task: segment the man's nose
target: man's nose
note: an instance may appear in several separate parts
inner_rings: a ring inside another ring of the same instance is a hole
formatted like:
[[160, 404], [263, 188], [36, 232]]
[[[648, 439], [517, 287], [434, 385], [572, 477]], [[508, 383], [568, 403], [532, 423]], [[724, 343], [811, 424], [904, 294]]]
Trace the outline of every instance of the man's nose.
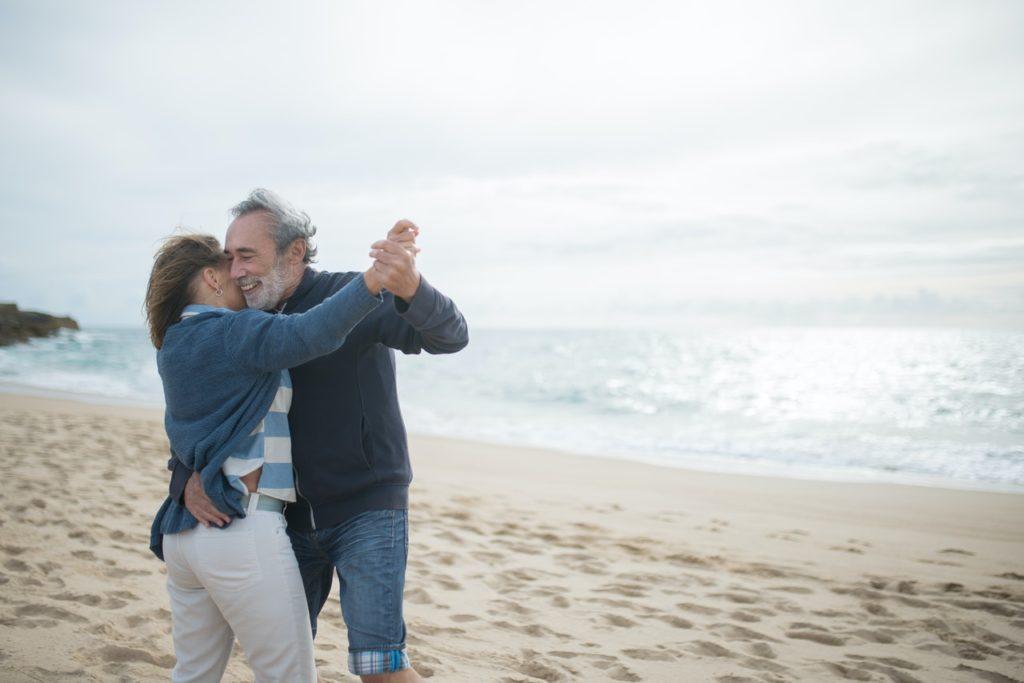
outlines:
[[244, 276], [244, 270], [240, 264], [236, 261], [232, 261], [230, 271], [230, 275], [232, 279], [237, 279]]

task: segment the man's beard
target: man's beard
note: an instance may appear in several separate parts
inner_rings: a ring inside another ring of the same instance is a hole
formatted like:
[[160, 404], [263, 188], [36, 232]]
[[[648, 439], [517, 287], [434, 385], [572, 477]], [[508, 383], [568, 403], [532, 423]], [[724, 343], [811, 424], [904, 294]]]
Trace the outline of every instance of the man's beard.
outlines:
[[258, 277], [241, 278], [239, 282], [240, 286], [244, 283], [249, 284], [254, 281], [260, 283], [255, 289], [248, 292], [242, 291], [249, 308], [264, 310], [272, 310], [278, 306], [287, 288], [287, 278], [286, 267], [282, 260], [277, 259], [271, 270], [266, 276]]

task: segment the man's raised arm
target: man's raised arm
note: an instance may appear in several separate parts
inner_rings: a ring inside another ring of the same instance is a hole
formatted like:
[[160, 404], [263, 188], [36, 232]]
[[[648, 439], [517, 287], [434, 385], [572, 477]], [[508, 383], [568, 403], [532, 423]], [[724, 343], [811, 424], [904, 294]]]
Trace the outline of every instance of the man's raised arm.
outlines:
[[416, 269], [415, 256], [391, 241], [383, 240], [373, 244], [371, 254], [377, 261], [374, 268], [387, 275], [392, 286], [388, 288], [394, 299], [394, 309], [398, 316], [385, 316], [381, 322], [380, 341], [390, 347], [409, 353], [418, 353], [422, 350], [434, 354], [456, 353], [468, 344], [468, 327], [464, 317], [452, 300], [433, 287]]

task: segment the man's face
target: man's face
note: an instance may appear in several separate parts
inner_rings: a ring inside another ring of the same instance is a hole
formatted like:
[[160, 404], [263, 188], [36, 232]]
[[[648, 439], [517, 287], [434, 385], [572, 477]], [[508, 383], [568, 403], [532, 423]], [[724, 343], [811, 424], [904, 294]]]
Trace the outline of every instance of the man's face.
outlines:
[[284, 259], [278, 258], [275, 243], [271, 236], [273, 220], [269, 214], [258, 212], [244, 215], [234, 220], [228, 228], [225, 241], [225, 251], [232, 257], [231, 276], [240, 287], [249, 307], [264, 310], [274, 309], [279, 303], [288, 287], [288, 269]]

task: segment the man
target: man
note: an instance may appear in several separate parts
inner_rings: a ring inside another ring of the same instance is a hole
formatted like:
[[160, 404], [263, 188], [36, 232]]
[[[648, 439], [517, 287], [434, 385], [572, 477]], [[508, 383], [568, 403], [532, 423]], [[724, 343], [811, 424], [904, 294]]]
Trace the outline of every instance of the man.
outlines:
[[[336, 571], [340, 584], [341, 606], [349, 637], [349, 670], [369, 683], [421, 682], [405, 652], [406, 634], [402, 611], [408, 528], [408, 488], [412, 477], [405, 432], [397, 397], [394, 349], [407, 353], [455, 353], [469, 343], [465, 319], [451, 300], [432, 287], [415, 269], [414, 248], [406, 249], [401, 241], [391, 239], [373, 243], [375, 266], [392, 286], [384, 304], [357, 325], [337, 352], [291, 369], [293, 396], [289, 416], [298, 503], [287, 505], [288, 530], [303, 578], [314, 637], [318, 615], [327, 598]], [[316, 231], [309, 218], [267, 190], [258, 189], [232, 210], [235, 218], [226, 232], [225, 249], [233, 258], [231, 276], [237, 281], [250, 307], [286, 314], [306, 312], [358, 274], [318, 272], [309, 266], [317, 252], [310, 240]], [[228, 519], [206, 497], [197, 476], [176, 461], [170, 495], [183, 496], [186, 507], [202, 523], [224, 524]], [[419, 230], [409, 221], [399, 221], [389, 236], [415, 235]]]

